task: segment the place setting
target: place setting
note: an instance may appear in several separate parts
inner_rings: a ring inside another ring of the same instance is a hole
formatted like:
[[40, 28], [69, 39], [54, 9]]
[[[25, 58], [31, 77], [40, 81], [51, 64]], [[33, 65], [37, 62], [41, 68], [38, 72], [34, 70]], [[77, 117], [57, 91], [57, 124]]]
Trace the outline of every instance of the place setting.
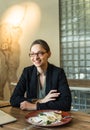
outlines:
[[72, 114], [71, 116], [70, 112], [61, 111], [55, 110], [36, 110], [38, 111], [33, 111], [29, 113], [25, 116], [26, 121], [33, 126], [38, 127], [45, 127], [43, 128], [48, 127], [52, 127], [61, 126], [66, 124], [72, 121]]

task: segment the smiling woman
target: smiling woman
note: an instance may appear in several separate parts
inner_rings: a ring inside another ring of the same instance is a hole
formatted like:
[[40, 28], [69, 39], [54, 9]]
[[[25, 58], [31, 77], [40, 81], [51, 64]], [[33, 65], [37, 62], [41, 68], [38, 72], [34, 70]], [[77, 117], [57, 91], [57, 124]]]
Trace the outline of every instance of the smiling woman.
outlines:
[[[41, 39], [37, 39], [31, 44], [30, 51], [31, 56], [30, 58], [33, 64], [34, 65], [29, 66], [25, 68], [24, 69], [20, 78], [12, 95], [10, 101], [12, 106], [16, 107], [20, 107], [20, 109], [25, 110], [31, 110], [54, 109], [58, 110], [69, 111], [71, 106], [71, 95], [70, 91], [65, 74], [63, 69], [59, 67], [56, 67], [56, 66], [49, 63], [48, 60], [50, 58], [51, 54], [51, 52], [47, 42]], [[25, 94], [26, 92], [26, 97], [24, 96]], [[41, 53], [42, 52], [44, 53]]]

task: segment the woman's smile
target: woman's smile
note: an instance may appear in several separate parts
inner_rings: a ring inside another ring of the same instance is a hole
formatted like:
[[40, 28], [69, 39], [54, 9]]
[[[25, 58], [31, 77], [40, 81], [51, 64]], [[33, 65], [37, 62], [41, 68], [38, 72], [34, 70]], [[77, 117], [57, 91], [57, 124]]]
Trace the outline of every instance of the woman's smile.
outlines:
[[48, 53], [41, 45], [37, 44], [38, 45], [33, 45], [33, 47], [31, 49], [30, 55], [32, 63], [37, 67], [41, 67], [41, 68], [45, 67], [46, 69], [48, 58], [49, 58], [49, 54]]

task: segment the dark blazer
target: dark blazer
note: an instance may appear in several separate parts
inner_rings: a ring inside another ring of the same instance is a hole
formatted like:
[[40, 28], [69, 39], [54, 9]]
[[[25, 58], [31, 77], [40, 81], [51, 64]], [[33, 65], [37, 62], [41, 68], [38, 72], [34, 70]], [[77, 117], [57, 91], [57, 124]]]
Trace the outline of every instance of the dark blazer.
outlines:
[[[59, 92], [60, 92], [60, 96], [54, 101], [50, 101], [46, 103], [38, 103], [37, 106], [37, 110], [40, 109], [40, 110], [43, 109], [49, 109], [58, 110], [69, 111], [71, 107], [71, 94], [67, 81], [65, 74], [63, 69], [55, 66], [51, 64], [48, 64], [48, 66], [46, 76], [46, 91], [45, 89], [46, 95], [47, 95], [49, 91], [55, 89]], [[23, 101], [27, 101], [31, 102], [33, 100], [31, 99], [36, 99], [37, 97], [37, 68], [33, 65], [25, 68], [24, 68], [23, 72], [12, 95], [10, 99], [10, 102], [12, 106], [19, 107], [21, 102]], [[24, 96], [25, 95], [27, 96]]]

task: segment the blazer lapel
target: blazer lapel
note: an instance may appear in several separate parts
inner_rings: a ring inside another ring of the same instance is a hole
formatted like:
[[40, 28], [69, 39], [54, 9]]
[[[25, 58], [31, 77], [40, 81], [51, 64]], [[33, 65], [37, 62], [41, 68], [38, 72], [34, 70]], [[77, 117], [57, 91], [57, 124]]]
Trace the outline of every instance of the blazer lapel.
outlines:
[[51, 90], [52, 82], [52, 78], [51, 80], [52, 75], [52, 71], [49, 63], [48, 66], [48, 67], [46, 75], [47, 75], [46, 78], [46, 94]]
[[30, 92], [32, 96], [33, 97], [37, 98], [37, 72], [36, 68], [34, 68], [32, 74], [30, 86], [32, 86], [30, 88]]

